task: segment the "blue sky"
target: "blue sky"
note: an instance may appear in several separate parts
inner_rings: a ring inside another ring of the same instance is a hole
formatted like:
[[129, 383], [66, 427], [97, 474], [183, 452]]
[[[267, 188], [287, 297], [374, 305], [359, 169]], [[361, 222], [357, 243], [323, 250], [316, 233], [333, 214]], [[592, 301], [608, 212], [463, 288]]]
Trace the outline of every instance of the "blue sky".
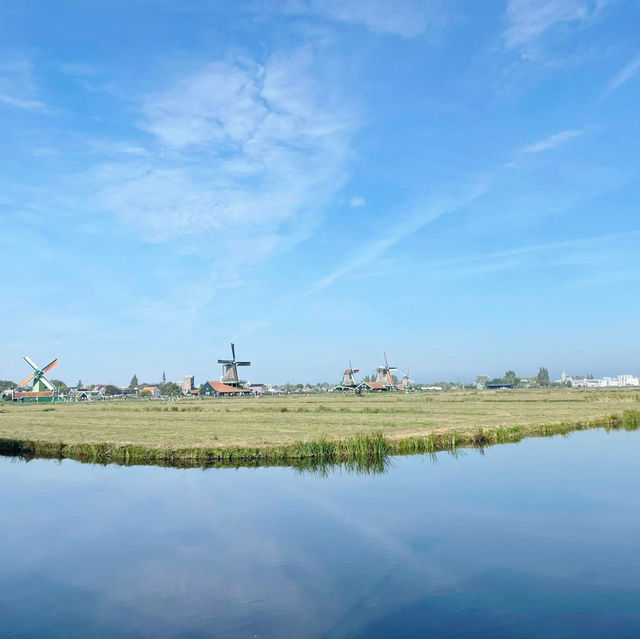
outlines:
[[420, 380], [469, 380], [480, 374], [499, 375], [511, 367], [524, 376], [545, 365], [555, 378], [562, 372], [605, 374], [639, 373], [640, 193], [640, 3], [636, 0], [508, 0], [504, 1], [324, 0], [209, 2], [190, 0], [31, 1], [0, 4], [0, 255], [4, 283], [0, 297], [0, 379], [26, 376], [25, 354], [44, 364], [56, 355], [62, 362], [54, 375], [68, 381], [127, 383], [133, 373], [146, 380], [195, 374], [198, 381], [219, 376], [217, 361], [235, 340], [240, 358], [252, 359], [252, 381], [337, 381], [348, 359], [368, 373], [388, 350], [390, 361]]

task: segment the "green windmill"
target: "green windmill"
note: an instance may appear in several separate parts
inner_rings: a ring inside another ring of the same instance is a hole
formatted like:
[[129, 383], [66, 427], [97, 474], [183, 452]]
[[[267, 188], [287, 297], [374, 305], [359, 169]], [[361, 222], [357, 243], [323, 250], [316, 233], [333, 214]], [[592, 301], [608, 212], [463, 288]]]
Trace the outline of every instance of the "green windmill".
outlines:
[[56, 390], [51, 381], [44, 375], [59, 363], [57, 358], [41, 369], [28, 356], [24, 356], [24, 360], [29, 364], [34, 371], [35, 372], [18, 384], [19, 388], [23, 388], [27, 384], [33, 380], [31, 391], [34, 392], [46, 392], [47, 390], [54, 391]]

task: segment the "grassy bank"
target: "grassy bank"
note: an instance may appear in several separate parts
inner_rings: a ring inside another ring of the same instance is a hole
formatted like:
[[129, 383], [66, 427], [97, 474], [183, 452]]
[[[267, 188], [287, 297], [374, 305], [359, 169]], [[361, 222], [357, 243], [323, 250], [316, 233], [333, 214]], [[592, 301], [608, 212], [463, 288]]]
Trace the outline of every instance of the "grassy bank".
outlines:
[[177, 466], [206, 466], [210, 465], [350, 463], [376, 469], [388, 455], [419, 453], [516, 442], [525, 437], [555, 435], [592, 427], [636, 428], [640, 422], [640, 396], [637, 391], [597, 391], [553, 390], [546, 391], [460, 392], [406, 395], [402, 394], [372, 395], [361, 398], [337, 395], [251, 399], [187, 400], [176, 402], [125, 401], [84, 404], [0, 406], [0, 454], [28, 457], [68, 458], [95, 463], [150, 464]]

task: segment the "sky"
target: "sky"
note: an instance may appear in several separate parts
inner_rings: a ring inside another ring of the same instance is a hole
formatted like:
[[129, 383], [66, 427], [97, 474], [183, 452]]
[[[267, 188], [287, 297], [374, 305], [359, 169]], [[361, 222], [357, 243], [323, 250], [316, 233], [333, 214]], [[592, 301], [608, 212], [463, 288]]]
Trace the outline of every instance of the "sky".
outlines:
[[389, 362], [419, 381], [464, 381], [513, 369], [520, 375], [533, 375], [544, 365], [552, 375], [640, 373], [640, 343], [638, 336], [640, 265], [640, 0], [368, 0], [256, 0], [233, 2], [193, 0], [0, 1], [0, 300], [0, 378], [19, 380], [31, 371], [21, 357], [26, 354], [43, 366], [56, 356], [61, 361], [51, 376], [68, 382], [127, 384], [133, 375], [150, 382], [195, 374], [197, 383], [221, 376], [217, 359], [227, 357], [234, 340], [239, 358], [253, 361], [247, 379], [265, 383], [338, 381], [349, 359], [366, 374], [374, 370], [387, 350]]

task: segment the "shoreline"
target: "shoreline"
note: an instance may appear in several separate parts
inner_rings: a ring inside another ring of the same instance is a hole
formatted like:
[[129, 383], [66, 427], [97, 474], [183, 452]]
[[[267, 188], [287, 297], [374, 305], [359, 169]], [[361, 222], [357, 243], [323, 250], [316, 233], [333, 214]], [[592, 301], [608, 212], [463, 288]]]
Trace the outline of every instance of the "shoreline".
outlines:
[[225, 446], [159, 447], [110, 443], [55, 443], [50, 441], [0, 437], [0, 455], [7, 457], [18, 457], [28, 461], [32, 459], [70, 459], [83, 463], [106, 465], [111, 464], [127, 466], [142, 465], [181, 468], [197, 468], [254, 466], [288, 466], [298, 468], [309, 468], [345, 464], [366, 472], [379, 472], [392, 456], [444, 452], [453, 452], [459, 448], [482, 448], [495, 445], [517, 443], [527, 438], [565, 435], [576, 431], [603, 428], [610, 430], [640, 430], [640, 410], [626, 410], [594, 419], [549, 424], [469, 429], [454, 429], [449, 432], [433, 432], [423, 436], [389, 437], [381, 432], [361, 433], [343, 439], [322, 437], [285, 445], [267, 445], [260, 447]]

